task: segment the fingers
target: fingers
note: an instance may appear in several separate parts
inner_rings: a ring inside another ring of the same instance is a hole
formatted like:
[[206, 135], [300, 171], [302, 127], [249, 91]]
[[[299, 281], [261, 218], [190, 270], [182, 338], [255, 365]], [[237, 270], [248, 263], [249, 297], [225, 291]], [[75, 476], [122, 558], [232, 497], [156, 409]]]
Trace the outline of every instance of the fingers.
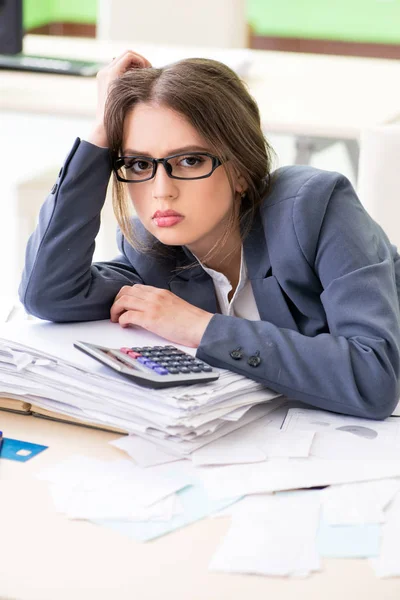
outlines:
[[145, 314], [153, 319], [166, 304], [166, 298], [170, 293], [166, 290], [140, 284], [136, 284], [132, 286], [123, 286], [118, 293], [110, 310], [110, 317], [112, 322], [117, 322], [125, 311], [135, 311], [139, 313]]
[[114, 299], [114, 303], [115, 302], [125, 295], [131, 295], [135, 296], [139, 298], [144, 298], [150, 294], [155, 294], [161, 293], [159, 289], [152, 286], [145, 285], [139, 284], [135, 284], [132, 286], [123, 286], [118, 293]]
[[140, 304], [141, 300], [132, 296], [126, 295], [122, 295], [119, 299], [115, 301], [110, 310], [110, 318], [112, 322], [117, 322], [122, 314], [127, 311], [140, 311]]
[[131, 69], [151, 68], [151, 64], [146, 58], [141, 55], [130, 50], [126, 50], [126, 51], [117, 57], [113, 59], [108, 67], [109, 70], [113, 70], [120, 75]]
[[121, 315], [118, 320], [120, 326], [124, 328], [129, 326], [136, 325], [142, 326], [140, 323], [139, 314], [137, 311], [129, 310], [130, 311], [126, 311], [122, 314]]
[[122, 314], [127, 311], [143, 311], [145, 308], [144, 303], [146, 296], [146, 286], [136, 284], [133, 286], [123, 286], [115, 298], [112, 306], [110, 310], [110, 317], [112, 322], [117, 322]]

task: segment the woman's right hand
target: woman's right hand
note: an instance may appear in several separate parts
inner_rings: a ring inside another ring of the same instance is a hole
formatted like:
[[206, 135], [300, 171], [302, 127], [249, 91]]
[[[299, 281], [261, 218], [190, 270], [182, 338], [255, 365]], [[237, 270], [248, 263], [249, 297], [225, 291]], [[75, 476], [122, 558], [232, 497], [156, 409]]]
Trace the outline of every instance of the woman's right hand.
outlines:
[[98, 146], [107, 147], [108, 145], [104, 123], [104, 111], [109, 88], [111, 82], [125, 73], [126, 71], [137, 68], [152, 68], [150, 62], [142, 56], [130, 50], [128, 50], [119, 56], [113, 59], [111, 63], [102, 68], [97, 74], [97, 99], [96, 122], [94, 129], [88, 139], [88, 141]]

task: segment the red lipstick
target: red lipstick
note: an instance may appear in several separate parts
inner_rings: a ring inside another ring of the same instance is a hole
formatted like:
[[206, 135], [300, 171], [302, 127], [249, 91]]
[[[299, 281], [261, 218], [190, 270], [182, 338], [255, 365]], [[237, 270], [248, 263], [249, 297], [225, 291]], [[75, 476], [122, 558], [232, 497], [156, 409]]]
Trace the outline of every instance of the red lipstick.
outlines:
[[185, 218], [181, 214], [173, 210], [169, 209], [168, 210], [162, 211], [158, 210], [154, 213], [152, 218], [154, 223], [159, 227], [169, 227], [177, 224]]

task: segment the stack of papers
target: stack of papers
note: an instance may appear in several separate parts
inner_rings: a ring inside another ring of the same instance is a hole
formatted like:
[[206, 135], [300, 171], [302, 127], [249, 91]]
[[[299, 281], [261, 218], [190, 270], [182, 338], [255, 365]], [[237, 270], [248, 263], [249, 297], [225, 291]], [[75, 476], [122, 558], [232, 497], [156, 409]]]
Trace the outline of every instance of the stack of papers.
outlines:
[[188, 455], [213, 440], [266, 415], [277, 406], [277, 394], [251, 380], [225, 370], [220, 370], [220, 378], [215, 382], [155, 390], [142, 387], [103, 366], [96, 370], [97, 363], [92, 359], [93, 371], [73, 363], [13, 341], [0, 339], [0, 396], [20, 399], [33, 405], [36, 411], [45, 410], [45, 414], [61, 416], [137, 434], [158, 444], [171, 454]]

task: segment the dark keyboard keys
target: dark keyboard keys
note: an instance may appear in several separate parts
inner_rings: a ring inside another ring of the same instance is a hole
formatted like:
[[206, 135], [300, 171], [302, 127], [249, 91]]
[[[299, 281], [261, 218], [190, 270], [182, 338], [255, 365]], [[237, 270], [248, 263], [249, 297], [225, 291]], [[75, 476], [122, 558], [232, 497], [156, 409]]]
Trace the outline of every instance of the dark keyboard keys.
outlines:
[[206, 372], [212, 372], [212, 368], [202, 361], [173, 346], [154, 346], [134, 347], [130, 348], [126, 347], [122, 347], [120, 351], [137, 361], [147, 368], [160, 375], [169, 375], [192, 374]]

